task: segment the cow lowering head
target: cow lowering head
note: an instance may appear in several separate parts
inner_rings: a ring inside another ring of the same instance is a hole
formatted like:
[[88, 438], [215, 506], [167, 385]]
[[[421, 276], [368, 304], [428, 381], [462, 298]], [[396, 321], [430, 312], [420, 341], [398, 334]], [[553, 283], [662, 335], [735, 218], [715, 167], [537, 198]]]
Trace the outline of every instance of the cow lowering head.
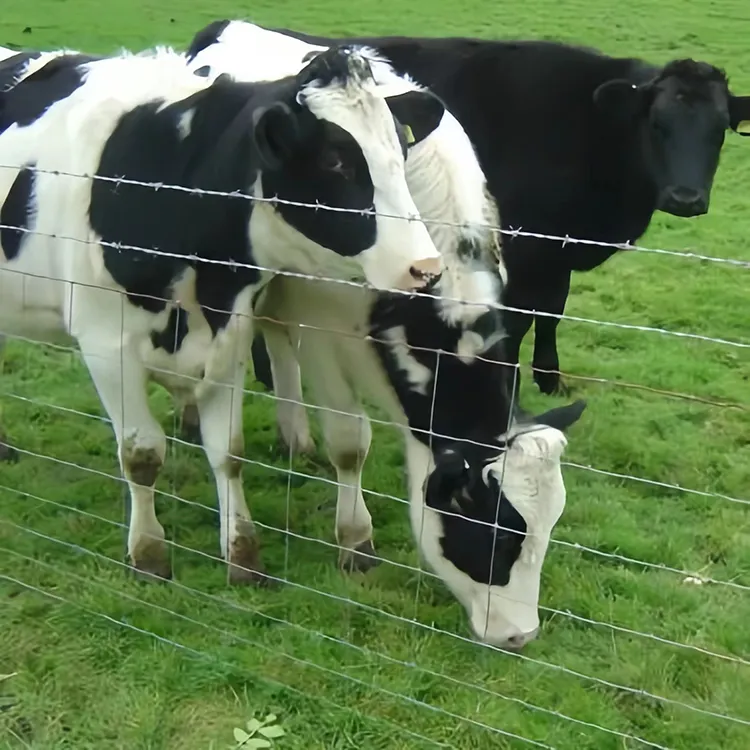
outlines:
[[538, 605], [541, 571], [552, 530], [564, 510], [566, 495], [559, 461], [567, 442], [562, 431], [579, 419], [585, 407], [583, 400], [555, 409], [533, 419], [516, 422], [508, 435], [493, 440], [494, 447], [462, 442], [443, 448], [435, 458], [435, 467], [425, 483], [425, 503], [435, 512], [425, 517], [427, 537], [440, 541], [422, 548], [436, 571], [467, 611], [474, 634], [480, 640], [508, 650], [518, 650], [536, 637], [539, 628]]
[[[320, 51], [297, 75], [289, 77], [291, 96], [275, 101], [254, 115], [254, 139], [263, 164], [262, 197], [282, 199], [275, 208], [283, 220], [305, 237], [341, 256], [352, 258], [360, 264], [368, 282], [378, 289], [416, 289], [435, 281], [442, 272], [442, 259], [429, 236], [408, 189], [405, 174], [406, 145], [426, 137], [439, 125], [445, 107], [434, 95], [419, 90], [385, 99], [377, 90], [368, 61], [357, 51], [345, 46]], [[318, 209], [299, 204], [325, 205], [335, 210]]]
[[691, 217], [707, 213], [712, 186], [727, 128], [750, 136], [750, 97], [732, 95], [729, 90], [727, 78], [723, 71], [707, 63], [684, 59], [670, 62], [648, 81], [638, 84], [622, 79], [609, 80], [594, 91], [594, 100], [598, 107], [622, 121], [638, 124], [646, 165], [657, 188], [657, 209], [681, 217]]

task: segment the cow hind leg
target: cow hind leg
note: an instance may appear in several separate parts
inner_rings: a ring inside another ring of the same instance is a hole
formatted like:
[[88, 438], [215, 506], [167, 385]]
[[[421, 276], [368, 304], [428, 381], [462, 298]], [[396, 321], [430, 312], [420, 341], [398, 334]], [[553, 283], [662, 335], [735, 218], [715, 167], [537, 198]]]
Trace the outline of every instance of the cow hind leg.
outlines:
[[338, 491], [336, 517], [336, 539], [340, 548], [339, 565], [346, 572], [358, 571], [365, 572], [381, 562], [374, 555], [372, 519], [362, 493], [362, 470], [370, 447], [372, 434], [369, 418], [355, 407], [349, 415], [324, 410], [322, 417], [324, 434], [329, 458], [337, 473]]
[[285, 453], [308, 454], [315, 454], [315, 445], [311, 436], [309, 422], [303, 398], [300, 367], [287, 331], [285, 326], [276, 324], [264, 324], [263, 332], [273, 377], [279, 440]]
[[222, 556], [228, 565], [228, 583], [233, 584], [266, 585], [269, 581], [261, 560], [259, 539], [245, 500], [242, 482], [242, 471], [244, 455], [242, 412], [244, 368], [239, 368], [233, 385], [214, 385], [207, 388], [197, 401], [204, 450], [214, 473], [219, 500], [220, 516], [220, 535]]
[[112, 422], [117, 440], [120, 465], [130, 491], [131, 507], [128, 540], [128, 556], [135, 571], [146, 576], [170, 579], [172, 575], [171, 564], [163, 527], [157, 519], [154, 500], [154, 488], [166, 454], [166, 435], [149, 409], [146, 385], [146, 371], [132, 352], [115, 350], [103, 351], [91, 351], [83, 341], [81, 345], [83, 356], [103, 405]]

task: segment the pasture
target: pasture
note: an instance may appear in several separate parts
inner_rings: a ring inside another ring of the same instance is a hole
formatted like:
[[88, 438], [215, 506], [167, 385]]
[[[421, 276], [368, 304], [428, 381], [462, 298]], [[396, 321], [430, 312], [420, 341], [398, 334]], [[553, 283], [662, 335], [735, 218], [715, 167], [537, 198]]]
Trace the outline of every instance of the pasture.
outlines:
[[[387, 497], [368, 496], [378, 553], [389, 561], [365, 575], [343, 576], [335, 566], [333, 473], [324, 459], [290, 459], [277, 448], [272, 399], [249, 378], [245, 409], [246, 456], [245, 487], [270, 574], [287, 582], [275, 590], [228, 590], [219, 560], [214, 481], [201, 448], [173, 441], [160, 482], [159, 514], [173, 544], [175, 583], [139, 585], [124, 571], [125, 486], [119, 479], [114, 440], [87, 374], [74, 353], [19, 341], [10, 342], [0, 385], [2, 420], [22, 460], [0, 470], [0, 748], [176, 750], [231, 747], [233, 727], [273, 711], [287, 731], [278, 748], [390, 750], [546, 747], [558, 750], [745, 749], [750, 745], [750, 536], [747, 503], [750, 472], [750, 349], [671, 335], [656, 329], [748, 343], [750, 267], [649, 252], [628, 252], [588, 274], [574, 274], [567, 316], [632, 325], [629, 329], [567, 319], [559, 325], [560, 353], [568, 382], [589, 406], [570, 434], [564, 472], [569, 500], [548, 553], [542, 580], [542, 633], [519, 657], [471, 643], [463, 609], [439, 584], [419, 571], [405, 506]], [[735, 94], [750, 94], [750, 13], [740, 0], [713, 0], [692, 6], [677, 0], [575, 3], [468, 0], [443, 5], [386, 0], [231, 3], [167, 4], [144, 0], [4, 1], [0, 17], [0, 43], [47, 49], [66, 46], [96, 53], [168, 43], [181, 47], [209, 20], [246, 14], [261, 23], [331, 34], [390, 33], [562, 39], [661, 62], [688, 55], [726, 68]], [[750, 261], [749, 142], [728, 133], [708, 215], [687, 221], [659, 214], [641, 245]], [[394, 429], [376, 424], [364, 486], [382, 494], [404, 497], [400, 442]], [[539, 412], [564, 401], [538, 394], [525, 367], [521, 403]], [[177, 416], [167, 395], [154, 387], [153, 397], [169, 434], [178, 434]], [[703, 586], [684, 581], [688, 575], [703, 577]], [[528, 337], [521, 361], [531, 358]]]

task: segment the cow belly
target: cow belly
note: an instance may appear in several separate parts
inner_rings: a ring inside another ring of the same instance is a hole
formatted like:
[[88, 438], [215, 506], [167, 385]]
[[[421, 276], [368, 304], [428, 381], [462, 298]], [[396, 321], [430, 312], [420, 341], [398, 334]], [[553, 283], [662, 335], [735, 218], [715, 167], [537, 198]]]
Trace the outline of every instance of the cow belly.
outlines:
[[64, 303], [70, 283], [49, 278], [50, 273], [40, 266], [35, 270], [24, 267], [28, 264], [6, 263], [0, 265], [0, 332], [11, 337], [21, 337], [53, 343], [61, 343], [69, 340], [64, 312]]

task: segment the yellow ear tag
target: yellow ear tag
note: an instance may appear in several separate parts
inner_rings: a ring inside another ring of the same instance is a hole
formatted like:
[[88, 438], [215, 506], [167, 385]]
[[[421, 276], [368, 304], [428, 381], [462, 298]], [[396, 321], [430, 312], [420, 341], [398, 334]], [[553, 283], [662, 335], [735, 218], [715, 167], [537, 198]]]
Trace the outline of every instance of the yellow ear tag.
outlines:
[[743, 120], [737, 125], [736, 132], [746, 134], [750, 134], [750, 120]]
[[[406, 125], [405, 128], [404, 127], [407, 143], [407, 144], [411, 144], [415, 142], [415, 138], [412, 130], [410, 126]], [[750, 126], [750, 122], [744, 123]]]

